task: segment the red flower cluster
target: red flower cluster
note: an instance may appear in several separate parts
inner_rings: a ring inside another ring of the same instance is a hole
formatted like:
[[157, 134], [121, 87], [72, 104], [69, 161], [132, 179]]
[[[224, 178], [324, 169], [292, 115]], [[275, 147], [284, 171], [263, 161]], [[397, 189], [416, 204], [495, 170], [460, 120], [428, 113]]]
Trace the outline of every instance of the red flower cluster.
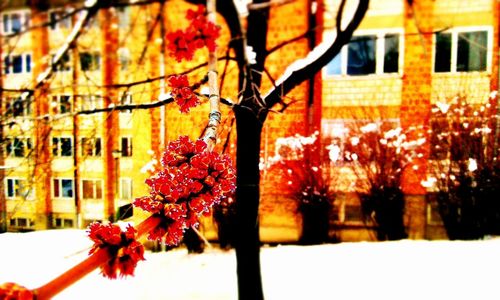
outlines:
[[149, 234], [149, 239], [163, 241], [169, 245], [177, 245], [182, 239], [184, 230], [190, 227], [198, 225], [198, 216], [209, 213], [211, 207], [219, 202], [223, 196], [235, 190], [235, 172], [229, 157], [215, 152], [206, 151], [207, 144], [202, 140], [191, 142], [187, 136], [181, 136], [178, 140], [171, 142], [164, 153], [161, 162], [164, 169], [145, 181], [151, 188], [150, 195], [136, 199], [134, 205], [161, 217], [163, 222]]
[[167, 34], [168, 45], [171, 55], [175, 57], [178, 62], [182, 61], [182, 59], [190, 60], [193, 58], [195, 51], [206, 46], [209, 51], [214, 51], [216, 47], [215, 41], [220, 34], [220, 28], [213, 23], [208, 21], [205, 14], [205, 9], [203, 5], [199, 5], [197, 11], [188, 10], [186, 18], [191, 21], [188, 27], [184, 30], [177, 30]]
[[89, 238], [93, 240], [94, 244], [89, 253], [89, 255], [102, 248], [106, 248], [112, 257], [113, 258], [101, 266], [101, 271], [104, 276], [113, 279], [117, 278], [118, 272], [122, 278], [127, 275], [134, 275], [134, 271], [138, 261], [145, 260], [143, 256], [144, 252], [144, 248], [142, 244], [136, 240], [136, 230], [129, 224], [123, 233], [119, 226], [114, 224], [107, 224], [107, 225], [95, 222], [89, 226], [88, 234]]
[[35, 297], [33, 297], [33, 293], [28, 289], [22, 286], [15, 283], [9, 282], [1, 285], [0, 286], [0, 299], [3, 300], [31, 300]]
[[171, 93], [175, 101], [179, 105], [181, 113], [185, 113], [189, 112], [190, 108], [194, 107], [200, 104], [198, 97], [193, 92], [189, 84], [188, 79], [186, 75], [173, 75], [168, 78], [170, 88], [172, 88]]

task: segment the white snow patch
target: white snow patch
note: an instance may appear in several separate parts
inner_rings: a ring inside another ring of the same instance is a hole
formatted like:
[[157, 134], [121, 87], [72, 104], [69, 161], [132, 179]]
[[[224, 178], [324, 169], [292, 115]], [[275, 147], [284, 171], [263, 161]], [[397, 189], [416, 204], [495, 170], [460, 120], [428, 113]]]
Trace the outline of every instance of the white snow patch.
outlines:
[[[445, 299], [500, 299], [500, 291], [496, 274], [500, 268], [500, 239], [464, 242], [460, 241], [418, 241], [342, 243], [333, 245], [264, 247], [261, 251], [262, 273], [265, 297], [269, 300], [294, 299]], [[234, 251], [225, 251], [210, 249], [199, 255], [188, 254], [184, 248], [158, 253], [146, 252], [146, 261], [140, 262], [136, 270], [136, 276], [125, 279], [109, 280], [100, 276], [98, 271], [93, 272], [58, 295], [53, 299], [171, 299], [182, 300], [186, 299], [221, 300], [237, 299], [236, 265]], [[51, 230], [29, 233], [0, 233], [0, 282], [16, 282], [29, 288], [35, 288], [54, 278], [86, 257], [91, 244], [84, 230]]]

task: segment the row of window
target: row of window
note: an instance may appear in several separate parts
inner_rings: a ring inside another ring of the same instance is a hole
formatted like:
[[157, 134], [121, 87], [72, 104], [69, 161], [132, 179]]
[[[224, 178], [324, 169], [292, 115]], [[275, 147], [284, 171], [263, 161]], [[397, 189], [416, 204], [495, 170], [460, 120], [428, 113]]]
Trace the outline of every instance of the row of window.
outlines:
[[[31, 66], [31, 54], [16, 54], [8, 55], [3, 57], [3, 74], [13, 74], [30, 73], [32, 69]], [[80, 69], [83, 71], [97, 71], [101, 69], [101, 57], [100, 53], [96, 51], [92, 52], [85, 51], [79, 53], [79, 59]], [[72, 69], [70, 55], [66, 53], [57, 64], [51, 65], [54, 72], [70, 71]], [[127, 70], [130, 59], [129, 56], [120, 55], [120, 64], [122, 70]], [[129, 53], [125, 51], [121, 51], [121, 53]]]
[[[25, 10], [6, 12], [2, 14], [2, 34], [11, 34], [20, 32], [30, 27], [31, 16], [30, 11], [25, 9]], [[71, 11], [67, 9], [56, 9], [49, 11], [49, 28], [53, 31], [61, 29], [70, 29], [72, 26], [72, 18]], [[118, 7], [114, 8], [117, 14], [119, 28], [128, 28], [130, 25], [130, 7], [124, 6], [126, 7]], [[87, 24], [87, 28], [95, 28], [99, 27], [99, 21], [97, 17], [95, 17]]]
[[[54, 114], [72, 113], [75, 101], [80, 105], [79, 110], [93, 110], [103, 108], [103, 100], [102, 96], [96, 95], [78, 95], [73, 97], [69, 95], [53, 95], [50, 99], [50, 104], [53, 115]], [[5, 97], [3, 102], [5, 103], [4, 110], [4, 115], [10, 115], [14, 117], [26, 117], [32, 115], [32, 109], [33, 97], [29, 97], [28, 99], [24, 100], [19, 97]], [[132, 95], [129, 93], [124, 93], [119, 99], [119, 105], [128, 105], [132, 104]], [[131, 113], [131, 110], [123, 110], [119, 113]]]
[[[330, 75], [349, 75], [354, 76], [376, 74], [382, 74], [401, 73], [403, 45], [402, 33], [380, 32], [379, 33], [353, 36], [348, 44], [342, 48], [341, 52], [325, 67], [325, 74]], [[488, 54], [488, 50], [492, 42], [492, 34], [490, 29], [457, 29], [449, 31], [435, 33], [434, 65], [433, 69], [435, 73], [448, 72], [462, 72], [487, 71], [490, 64]]]
[[[25, 157], [29, 155], [33, 148], [32, 138], [27, 137], [16, 137], [12, 138], [4, 138], [5, 154], [9, 157]], [[52, 154], [57, 157], [68, 157], [73, 156], [73, 137], [52, 137]], [[100, 137], [92, 138], [84, 137], [80, 139], [81, 151], [81, 155], [84, 156], [100, 157], [102, 154], [102, 143]], [[132, 137], [120, 137], [120, 151], [121, 157], [132, 157]]]
[[[6, 187], [5, 194], [7, 199], [19, 199], [34, 200], [33, 189], [25, 179], [11, 178], [6, 178]], [[51, 188], [53, 199], [72, 199], [75, 194], [75, 190], [74, 179], [70, 178], [53, 178]], [[80, 181], [81, 195], [83, 199], [103, 199], [103, 181], [100, 179], [83, 179]], [[132, 179], [128, 178], [120, 178], [119, 185], [119, 198], [123, 200], [132, 200]]]

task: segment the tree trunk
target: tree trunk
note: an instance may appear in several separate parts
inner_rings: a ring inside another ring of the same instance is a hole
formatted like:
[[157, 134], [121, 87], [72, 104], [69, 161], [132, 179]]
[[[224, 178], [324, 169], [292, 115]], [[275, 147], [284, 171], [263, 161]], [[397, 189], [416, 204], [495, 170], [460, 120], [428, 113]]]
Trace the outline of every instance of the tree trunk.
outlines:
[[260, 147], [262, 124], [253, 110], [243, 107], [236, 107], [235, 110], [237, 134], [237, 150], [236, 167], [237, 171], [236, 208], [237, 219], [236, 224], [238, 229], [235, 244], [237, 264], [238, 290], [239, 300], [255, 300], [264, 299], [262, 287], [260, 267], [260, 246], [258, 217], [259, 205], [259, 185], [260, 181], [259, 162]]

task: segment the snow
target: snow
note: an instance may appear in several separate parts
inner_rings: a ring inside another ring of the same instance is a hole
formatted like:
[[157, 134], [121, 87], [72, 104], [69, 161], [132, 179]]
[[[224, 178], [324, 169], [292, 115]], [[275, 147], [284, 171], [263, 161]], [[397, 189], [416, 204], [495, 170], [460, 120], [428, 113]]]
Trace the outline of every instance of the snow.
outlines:
[[[432, 241], [366, 242], [333, 244], [313, 246], [288, 246], [263, 247], [261, 251], [262, 273], [265, 297], [272, 300], [291, 299], [489, 299], [500, 299], [500, 291], [497, 275], [500, 268], [500, 238], [468, 242]], [[95, 271], [58, 295], [53, 299], [197, 299], [220, 300], [237, 298], [234, 251], [222, 251], [215, 247], [202, 254], [188, 254], [186, 250], [181, 248], [167, 252], [156, 253], [146, 252], [147, 261], [139, 263], [135, 277], [111, 281], [102, 277]], [[30, 288], [38, 287], [85, 258], [90, 244], [83, 230], [51, 230], [28, 233], [0, 233], [0, 282], [16, 282]]]

